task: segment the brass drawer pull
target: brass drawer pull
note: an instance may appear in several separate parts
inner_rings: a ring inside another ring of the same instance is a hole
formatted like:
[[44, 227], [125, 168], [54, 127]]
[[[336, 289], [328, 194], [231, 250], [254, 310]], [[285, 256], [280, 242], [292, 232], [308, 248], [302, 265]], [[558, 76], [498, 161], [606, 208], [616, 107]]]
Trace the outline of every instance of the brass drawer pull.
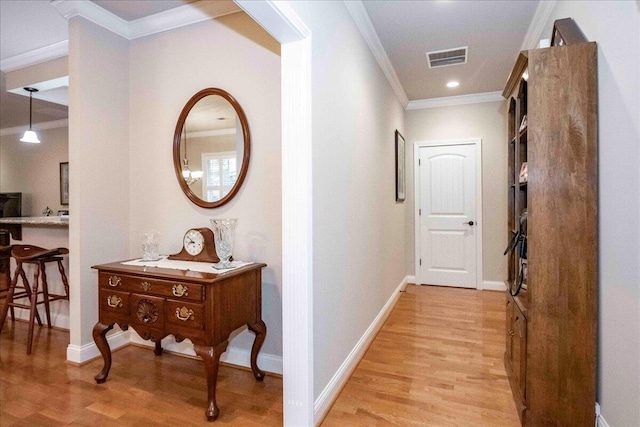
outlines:
[[107, 297], [107, 303], [110, 307], [114, 308], [118, 308], [122, 307], [122, 299], [119, 297], [115, 295], [114, 295]]
[[174, 296], [180, 297], [184, 296], [188, 296], [188, 289], [187, 287], [182, 285], [183, 284], [177, 284], [173, 286], [172, 291]]
[[193, 317], [194, 313], [192, 309], [188, 309], [185, 307], [181, 307], [183, 308], [176, 308], [176, 312], [175, 313], [177, 318], [182, 321], [187, 321], [193, 319]]
[[116, 287], [120, 285], [121, 283], [121, 278], [118, 276], [114, 275], [109, 277], [108, 282], [109, 286], [114, 287]]
[[141, 283], [142, 289], [145, 291], [149, 291], [151, 288], [151, 284], [149, 282], [145, 281], [144, 281], [142, 282]]
[[510, 329], [508, 331], [508, 335], [513, 337], [515, 334], [514, 330]]

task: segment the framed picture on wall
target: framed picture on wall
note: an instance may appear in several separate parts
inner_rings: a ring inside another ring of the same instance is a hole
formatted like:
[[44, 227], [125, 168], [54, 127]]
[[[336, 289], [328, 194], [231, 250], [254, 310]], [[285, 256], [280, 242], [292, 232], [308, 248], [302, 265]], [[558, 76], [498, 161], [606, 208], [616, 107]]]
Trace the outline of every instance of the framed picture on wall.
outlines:
[[405, 188], [406, 184], [405, 179], [405, 141], [403, 136], [396, 129], [395, 134], [395, 172], [396, 194], [396, 202], [404, 202], [405, 198]]
[[65, 162], [60, 164], [60, 205], [69, 205], [69, 163]]

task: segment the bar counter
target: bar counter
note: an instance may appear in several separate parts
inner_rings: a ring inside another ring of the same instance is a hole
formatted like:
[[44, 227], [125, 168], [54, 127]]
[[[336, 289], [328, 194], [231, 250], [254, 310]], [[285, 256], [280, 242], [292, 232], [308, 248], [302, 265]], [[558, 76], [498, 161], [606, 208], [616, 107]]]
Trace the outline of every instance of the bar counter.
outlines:
[[58, 216], [43, 216], [41, 217], [16, 217], [0, 218], [0, 228], [3, 228], [2, 224], [18, 225], [31, 226], [49, 226], [68, 227], [69, 223], [69, 219], [68, 216], [64, 217]]

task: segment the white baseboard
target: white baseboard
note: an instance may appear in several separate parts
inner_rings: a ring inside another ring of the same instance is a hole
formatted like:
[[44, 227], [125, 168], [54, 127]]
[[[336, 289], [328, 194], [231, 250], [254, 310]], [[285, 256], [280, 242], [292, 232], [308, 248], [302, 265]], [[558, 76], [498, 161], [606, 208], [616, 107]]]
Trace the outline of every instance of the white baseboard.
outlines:
[[386, 320], [400, 296], [400, 291], [403, 291], [409, 281], [410, 276], [406, 276], [392, 294], [373, 321], [367, 329], [314, 403], [314, 423], [317, 424], [326, 414], [355, 369]]
[[483, 288], [481, 289], [483, 290], [500, 291], [506, 291], [506, 286], [504, 282], [502, 281], [492, 281], [484, 280], [482, 283]]
[[[100, 356], [100, 353], [95, 343], [91, 342], [91, 343], [80, 346], [69, 344], [67, 348], [67, 360], [71, 362], [81, 364]], [[130, 341], [130, 331], [118, 331], [107, 336], [107, 340], [112, 351], [123, 346], [129, 345]]]
[[407, 283], [417, 284], [416, 283], [416, 276], [412, 276], [414, 275], [410, 276], [406, 276], [405, 281]]
[[[243, 367], [250, 368], [250, 350], [243, 349], [235, 347], [228, 347], [227, 351], [222, 356], [220, 360], [223, 362]], [[258, 354], [258, 365], [261, 370], [282, 375], [283, 373], [283, 357], [270, 354], [260, 353]]]
[[597, 401], [595, 405], [596, 419], [595, 426], [598, 427], [609, 427], [609, 425], [604, 418], [601, 413], [601, 408], [598, 402]]
[[[237, 347], [229, 346], [222, 355], [219, 361], [230, 364], [250, 368], [250, 350]], [[261, 370], [272, 373], [282, 375], [283, 371], [283, 361], [282, 356], [273, 355], [260, 352], [258, 355], [258, 365]], [[179, 343], [175, 342], [171, 336], [163, 340], [163, 349], [175, 354], [196, 357], [196, 354], [190, 341], [186, 340]], [[156, 345], [152, 342], [141, 338], [134, 332], [131, 336], [131, 342], [148, 347], [153, 347]]]
[[[69, 330], [70, 326], [70, 322], [69, 317], [67, 314], [56, 313], [52, 304], [51, 320], [52, 326], [62, 329]], [[26, 309], [15, 308], [15, 317], [20, 320], [29, 321], [30, 311]], [[44, 308], [41, 306], [37, 309], [43, 324], [46, 324], [46, 316]], [[10, 312], [7, 316], [10, 321]]]

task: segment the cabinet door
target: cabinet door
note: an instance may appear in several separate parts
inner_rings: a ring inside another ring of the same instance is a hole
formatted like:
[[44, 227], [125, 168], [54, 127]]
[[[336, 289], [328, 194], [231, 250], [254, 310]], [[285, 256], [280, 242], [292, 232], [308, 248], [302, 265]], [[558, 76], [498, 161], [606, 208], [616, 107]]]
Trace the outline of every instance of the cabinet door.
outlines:
[[512, 364], [512, 359], [513, 333], [513, 309], [514, 301], [507, 294], [506, 303], [506, 326], [505, 330], [506, 336], [506, 359]]
[[525, 403], [526, 365], [526, 319], [520, 309], [514, 304], [513, 311], [512, 342], [511, 355], [511, 363], [512, 373], [515, 379], [515, 384], [518, 388], [522, 402]]

